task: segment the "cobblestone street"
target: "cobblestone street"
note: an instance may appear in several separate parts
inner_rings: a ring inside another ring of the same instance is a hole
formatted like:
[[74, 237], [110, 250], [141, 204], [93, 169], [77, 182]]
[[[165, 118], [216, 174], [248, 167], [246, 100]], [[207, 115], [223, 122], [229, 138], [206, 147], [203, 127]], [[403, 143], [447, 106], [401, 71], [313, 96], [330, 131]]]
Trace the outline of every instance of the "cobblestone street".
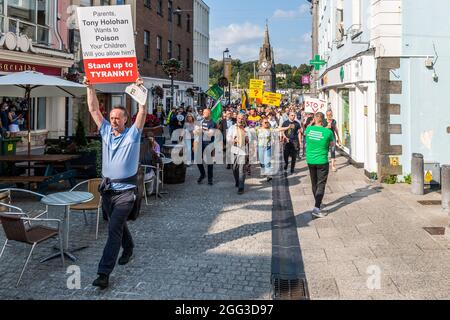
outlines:
[[[0, 263], [0, 298], [7, 299], [245, 299], [271, 299], [272, 221], [272, 186], [259, 177], [259, 171], [254, 167], [244, 196], [237, 196], [231, 172], [222, 166], [215, 166], [215, 183], [213, 187], [197, 184], [197, 167], [189, 167], [186, 184], [164, 186], [169, 193], [160, 199], [151, 198], [151, 206], [145, 206], [138, 220], [130, 225], [136, 246], [134, 260], [125, 267], [117, 266], [111, 277], [109, 290], [101, 291], [91, 286], [107, 235], [106, 223], [101, 219], [99, 239], [95, 240], [95, 216], [91, 215], [87, 227], [82, 215], [72, 214], [70, 243], [74, 245], [87, 244], [90, 248], [76, 253], [79, 258], [76, 264], [81, 269], [81, 289], [67, 289], [68, 276], [59, 259], [44, 263], [38, 261], [52, 252], [53, 241], [37, 246], [19, 287], [14, 287], [30, 247], [15, 243], [7, 247]], [[330, 214], [326, 219], [313, 220], [310, 211], [313, 205], [307, 168], [303, 161], [298, 165], [296, 173], [288, 178], [300, 243], [301, 257], [311, 299], [426, 299], [450, 298], [450, 254], [445, 236], [430, 236], [422, 227], [444, 227], [448, 218], [439, 207], [424, 207], [416, 202], [420, 199], [439, 199], [439, 194], [431, 193], [422, 197], [411, 197], [408, 185], [389, 186], [371, 182], [363, 176], [362, 171], [347, 164], [346, 159], [340, 157], [338, 173], [331, 173], [325, 199]], [[367, 283], [374, 267], [381, 272], [381, 285], [378, 290], [369, 289]], [[51, 209], [50, 216], [62, 218], [62, 212]], [[1, 231], [0, 240], [3, 245], [5, 234]], [[23, 206], [29, 206], [30, 202], [24, 199]], [[73, 262], [66, 260], [66, 268]]]

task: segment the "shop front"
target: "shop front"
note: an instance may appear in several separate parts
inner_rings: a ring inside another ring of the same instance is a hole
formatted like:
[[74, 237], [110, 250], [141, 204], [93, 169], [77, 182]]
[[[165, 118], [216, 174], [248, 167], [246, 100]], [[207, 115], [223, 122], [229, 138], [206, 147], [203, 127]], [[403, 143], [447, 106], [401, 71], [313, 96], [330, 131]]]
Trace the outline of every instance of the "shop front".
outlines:
[[341, 140], [340, 149], [351, 158], [352, 162], [357, 165], [365, 168], [368, 173], [372, 172], [377, 170], [376, 160], [377, 154], [376, 143], [376, 106], [375, 95], [376, 91], [375, 72], [375, 61], [373, 56], [368, 55], [356, 57], [346, 62], [331, 68], [322, 74], [320, 82], [320, 97], [326, 101], [333, 113], [338, 125], [339, 134]]
[[[19, 152], [22, 148], [26, 148], [27, 140], [27, 131], [31, 128], [31, 137], [32, 147], [40, 147], [45, 145], [45, 139], [50, 138], [56, 138], [61, 135], [66, 131], [66, 126], [67, 102], [65, 98], [32, 98], [30, 106], [24, 98], [19, 98], [3, 96], [0, 99], [0, 105], [7, 106], [9, 111], [14, 108], [17, 115], [22, 115], [18, 122], [20, 132], [14, 135], [19, 137], [23, 137], [22, 142], [17, 145]], [[59, 53], [61, 57], [50, 56], [24, 52], [0, 49], [0, 76], [18, 72], [29, 71], [36, 71], [48, 75], [61, 77], [73, 63], [70, 54]], [[30, 113], [30, 123], [26, 122]]]

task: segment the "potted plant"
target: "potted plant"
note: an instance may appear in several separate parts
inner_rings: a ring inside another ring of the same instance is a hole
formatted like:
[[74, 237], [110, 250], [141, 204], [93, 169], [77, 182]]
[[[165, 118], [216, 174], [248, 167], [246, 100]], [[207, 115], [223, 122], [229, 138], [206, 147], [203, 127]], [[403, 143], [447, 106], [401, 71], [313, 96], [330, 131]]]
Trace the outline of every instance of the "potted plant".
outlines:
[[[78, 117], [77, 124], [76, 134], [74, 138], [61, 139], [57, 141], [47, 141], [46, 145], [45, 154], [75, 154], [81, 156], [70, 161], [71, 166], [75, 169], [77, 169], [77, 178], [83, 179], [101, 177], [102, 147], [101, 142], [96, 140], [88, 141], [83, 121]], [[89, 166], [89, 168], [85, 170], [84, 166]], [[81, 165], [82, 169], [77, 168]]]

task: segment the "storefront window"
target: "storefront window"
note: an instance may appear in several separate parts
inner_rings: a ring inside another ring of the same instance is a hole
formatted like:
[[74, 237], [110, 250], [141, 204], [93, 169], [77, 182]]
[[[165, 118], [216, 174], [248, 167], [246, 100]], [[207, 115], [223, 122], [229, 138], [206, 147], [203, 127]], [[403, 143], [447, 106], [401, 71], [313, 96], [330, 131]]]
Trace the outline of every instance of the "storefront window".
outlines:
[[43, 130], [47, 128], [46, 123], [46, 98], [38, 98], [37, 105], [37, 112], [36, 116], [37, 122], [36, 130]]
[[[33, 40], [39, 43], [48, 44], [50, 41], [49, 36], [50, 14], [50, 0], [0, 0], [0, 15], [1, 31], [3, 32], [7, 31], [24, 34]], [[4, 30], [6, 20], [6, 26], [7, 30]]]

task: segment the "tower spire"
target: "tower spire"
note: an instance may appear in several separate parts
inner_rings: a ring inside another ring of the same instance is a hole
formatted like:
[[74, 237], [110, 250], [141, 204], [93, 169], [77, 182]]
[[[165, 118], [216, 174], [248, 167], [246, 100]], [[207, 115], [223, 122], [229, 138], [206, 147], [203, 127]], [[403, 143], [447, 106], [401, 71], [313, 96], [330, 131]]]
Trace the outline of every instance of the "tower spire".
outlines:
[[268, 19], [266, 19], [265, 33], [264, 44], [269, 45], [270, 43], [269, 30], [268, 23]]

